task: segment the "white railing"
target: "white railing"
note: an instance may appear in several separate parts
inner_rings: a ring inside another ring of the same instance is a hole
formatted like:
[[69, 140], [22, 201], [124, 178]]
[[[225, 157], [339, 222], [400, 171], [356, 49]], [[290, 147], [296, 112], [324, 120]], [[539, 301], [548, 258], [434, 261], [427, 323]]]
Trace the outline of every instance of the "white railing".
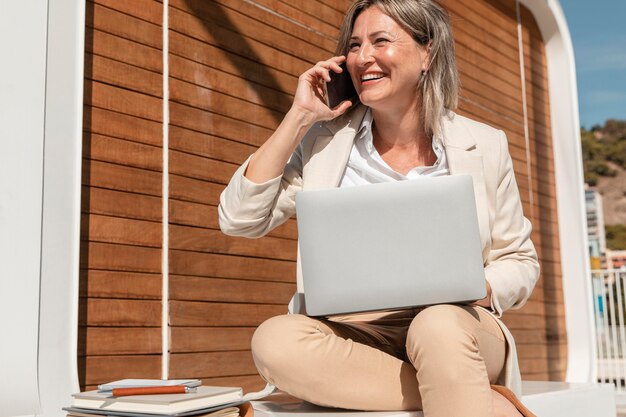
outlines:
[[626, 299], [625, 294], [626, 288], [626, 270], [591, 270], [594, 304], [598, 369], [598, 381], [603, 382], [611, 382], [615, 384], [617, 394], [626, 395], [626, 320], [624, 315], [626, 311]]

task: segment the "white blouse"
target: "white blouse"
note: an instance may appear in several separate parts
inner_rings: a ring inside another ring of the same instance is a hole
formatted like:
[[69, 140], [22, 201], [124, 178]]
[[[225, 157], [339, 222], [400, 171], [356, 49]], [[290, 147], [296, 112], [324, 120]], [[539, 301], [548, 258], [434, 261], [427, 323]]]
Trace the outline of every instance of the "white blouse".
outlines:
[[405, 175], [396, 172], [384, 161], [376, 149], [373, 143], [372, 125], [373, 119], [371, 109], [368, 109], [358, 131], [353, 144], [345, 171], [339, 186], [344, 187], [393, 181], [413, 179], [419, 176], [441, 176], [449, 174], [448, 166], [442, 140], [438, 137], [433, 138], [432, 144], [437, 160], [434, 165], [414, 167]]

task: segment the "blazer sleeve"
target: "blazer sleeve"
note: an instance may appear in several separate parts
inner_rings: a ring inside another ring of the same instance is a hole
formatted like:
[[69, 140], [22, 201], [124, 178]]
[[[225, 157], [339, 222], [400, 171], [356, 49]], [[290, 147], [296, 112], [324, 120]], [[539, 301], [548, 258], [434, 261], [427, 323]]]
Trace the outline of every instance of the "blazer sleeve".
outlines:
[[491, 233], [492, 245], [485, 264], [485, 273], [492, 290], [491, 307], [498, 316], [510, 308], [515, 309], [523, 306], [530, 296], [539, 276], [539, 265], [534, 245], [530, 239], [531, 225], [528, 219], [523, 216], [522, 206], [505, 134], [500, 130], [500, 152], [495, 203], [494, 219]]
[[218, 208], [219, 224], [222, 231], [227, 235], [254, 238], [263, 236], [284, 222], [295, 213], [295, 194], [302, 189], [302, 145], [299, 145], [284, 168], [282, 176], [277, 177], [259, 185], [249, 180], [243, 175], [248, 166], [252, 155], [240, 166], [221, 195]]

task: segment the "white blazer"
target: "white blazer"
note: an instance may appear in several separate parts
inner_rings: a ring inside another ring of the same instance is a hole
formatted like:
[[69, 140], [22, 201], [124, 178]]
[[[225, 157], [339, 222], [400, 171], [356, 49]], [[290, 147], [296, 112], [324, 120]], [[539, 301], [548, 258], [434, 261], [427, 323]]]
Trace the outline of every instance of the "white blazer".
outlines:
[[[443, 121], [443, 142], [451, 174], [471, 174], [473, 181], [486, 277], [492, 289], [492, 311], [500, 325], [508, 343], [506, 364], [500, 381], [521, 397], [521, 382], [514, 340], [510, 332], [499, 318], [506, 309], [522, 307], [529, 297], [539, 276], [539, 266], [535, 249], [530, 239], [531, 223], [523, 216], [520, 198], [504, 132], [451, 112]], [[254, 184], [243, 176], [249, 159], [238, 169], [222, 194], [218, 211], [220, 226], [224, 233], [235, 236], [261, 237], [295, 214], [295, 194], [300, 191], [338, 187], [345, 169], [353, 142], [367, 109], [364, 105], [358, 104], [343, 115], [333, 120], [316, 124], [307, 133], [285, 167], [283, 175], [262, 184]], [[290, 312], [301, 312], [303, 305], [300, 259], [298, 254], [297, 291], [290, 304]]]

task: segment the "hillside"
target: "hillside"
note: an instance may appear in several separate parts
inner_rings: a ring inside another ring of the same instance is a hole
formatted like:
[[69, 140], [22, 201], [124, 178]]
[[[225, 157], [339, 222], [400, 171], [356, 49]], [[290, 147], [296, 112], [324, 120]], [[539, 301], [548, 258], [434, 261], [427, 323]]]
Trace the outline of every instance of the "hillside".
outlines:
[[616, 175], [612, 177], [607, 177], [603, 176], [599, 177], [597, 184], [595, 188], [602, 194], [603, 198], [605, 221], [606, 225], [626, 224], [626, 169], [621, 169], [618, 165], [609, 164], [609, 167], [615, 171]]
[[581, 135], [583, 159], [585, 174], [585, 181], [591, 186], [597, 189], [603, 195], [603, 201], [605, 221], [607, 228], [610, 235], [607, 244], [613, 249], [626, 249], [626, 223], [626, 121], [610, 119], [602, 126], [594, 126], [591, 130], [581, 129]]

